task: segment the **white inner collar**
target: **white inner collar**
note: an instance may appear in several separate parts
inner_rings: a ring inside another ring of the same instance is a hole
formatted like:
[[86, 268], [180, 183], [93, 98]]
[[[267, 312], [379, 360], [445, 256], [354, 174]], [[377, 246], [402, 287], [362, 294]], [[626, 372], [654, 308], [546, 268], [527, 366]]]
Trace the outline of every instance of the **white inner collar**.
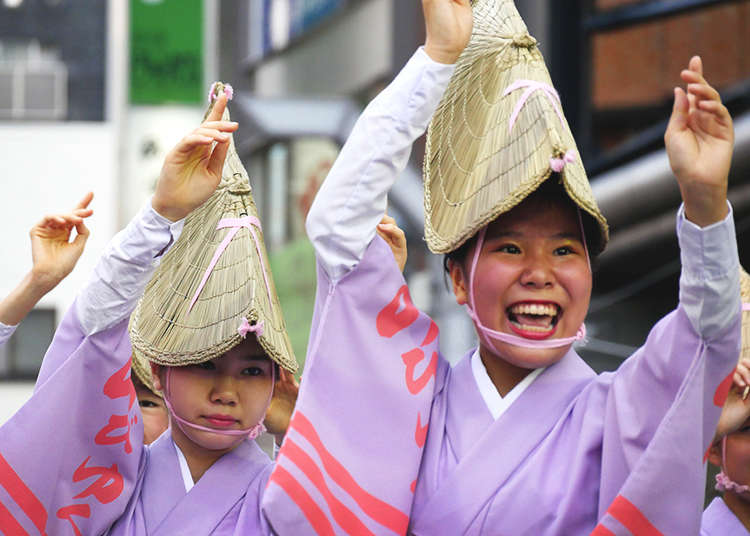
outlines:
[[181, 474], [184, 484], [186, 492], [190, 491], [194, 485], [194, 482], [188, 465], [186, 459], [184, 455], [172, 438], [173, 444], [176, 452], [180, 468]]
[[538, 368], [529, 374], [520, 382], [504, 397], [501, 396], [489, 376], [479, 354], [479, 349], [477, 348], [471, 358], [471, 367], [474, 378], [480, 393], [484, 401], [494, 420], [497, 420], [543, 371], [545, 368]]

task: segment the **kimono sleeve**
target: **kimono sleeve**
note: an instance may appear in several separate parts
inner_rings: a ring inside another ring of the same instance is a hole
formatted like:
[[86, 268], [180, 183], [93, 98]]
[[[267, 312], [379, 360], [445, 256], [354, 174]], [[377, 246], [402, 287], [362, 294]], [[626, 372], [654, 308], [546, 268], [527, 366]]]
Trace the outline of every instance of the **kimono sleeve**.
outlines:
[[263, 511], [274, 531], [280, 534], [404, 534], [408, 527], [415, 483], [420, 465], [435, 388], [445, 375], [447, 366], [438, 355], [438, 327], [413, 305], [403, 278], [386, 243], [376, 235], [357, 267], [336, 283], [331, 283], [323, 269], [318, 268], [318, 290], [306, 366], [295, 411], [263, 499]]
[[[603, 529], [615, 534], [641, 533], [635, 529], [640, 526], [651, 527], [655, 532], [643, 532], [651, 534], [698, 534], [705, 484], [705, 455], [713, 436], [739, 354], [741, 311], [739, 302], [738, 265], [733, 226], [730, 221], [705, 233], [679, 233], [682, 250], [683, 268], [680, 286], [680, 306], [652, 329], [645, 344], [614, 373], [603, 375], [594, 383], [588, 403], [604, 407], [601, 480], [599, 510]], [[722, 253], [709, 250], [717, 245], [717, 239], [730, 250]], [[669, 508], [664, 508], [664, 497], [669, 497]]]
[[126, 507], [136, 480], [142, 449], [142, 428], [134, 388], [129, 379], [131, 350], [127, 333], [127, 319], [89, 337], [83, 336], [74, 304], [65, 316], [45, 357], [44, 376], [32, 396], [0, 430], [0, 527], [12, 534], [45, 534], [64, 535], [101, 534], [120, 516]]

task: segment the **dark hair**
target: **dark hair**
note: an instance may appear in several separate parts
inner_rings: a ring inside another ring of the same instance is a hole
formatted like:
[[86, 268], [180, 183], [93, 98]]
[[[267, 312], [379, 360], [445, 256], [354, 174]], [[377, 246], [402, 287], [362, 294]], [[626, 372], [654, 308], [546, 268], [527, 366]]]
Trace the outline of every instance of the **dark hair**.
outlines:
[[[527, 199], [538, 196], [543, 198], [556, 200], [563, 199], [567, 200], [575, 209], [580, 211], [583, 230], [592, 268], [596, 267], [596, 261], [603, 248], [601, 241], [601, 233], [598, 222], [588, 213], [580, 209], [569, 197], [562, 184], [559, 174], [555, 173], [549, 179], [544, 181]], [[451, 263], [458, 263], [463, 266], [469, 253], [478, 239], [478, 231], [463, 244], [455, 250], [444, 255], [443, 266], [445, 274], [449, 274]]]

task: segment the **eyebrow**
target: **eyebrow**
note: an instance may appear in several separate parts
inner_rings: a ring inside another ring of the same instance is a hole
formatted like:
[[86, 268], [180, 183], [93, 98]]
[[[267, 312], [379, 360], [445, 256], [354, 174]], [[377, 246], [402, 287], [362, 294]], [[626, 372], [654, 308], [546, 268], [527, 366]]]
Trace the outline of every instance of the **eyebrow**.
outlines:
[[[488, 242], [510, 238], [521, 238], [524, 236], [523, 233], [512, 231], [503, 231], [491, 237], [486, 238]], [[572, 232], [562, 231], [564, 232], [556, 233], [549, 238], [558, 239], [568, 239], [581, 241], [580, 233], [576, 232]]]
[[240, 357], [244, 360], [249, 361], [270, 361], [270, 359], [264, 354], [260, 354], [256, 355], [243, 355]]

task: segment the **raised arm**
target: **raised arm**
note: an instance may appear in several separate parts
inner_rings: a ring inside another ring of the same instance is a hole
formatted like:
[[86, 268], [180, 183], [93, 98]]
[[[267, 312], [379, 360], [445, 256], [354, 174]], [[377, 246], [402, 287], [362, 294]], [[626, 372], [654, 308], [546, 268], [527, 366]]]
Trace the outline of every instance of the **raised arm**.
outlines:
[[125, 318], [131, 313], [158, 264], [158, 260], [179, 237], [186, 216], [210, 197], [219, 183], [229, 144], [229, 133], [237, 129], [238, 123], [220, 120], [227, 103], [226, 96], [222, 94], [203, 123], [183, 138], [167, 155], [153, 197], [136, 218], [110, 242], [96, 267], [92, 278], [77, 299], [77, 314], [84, 332], [89, 335], [105, 329]]
[[337, 281], [357, 265], [376, 232], [376, 227], [385, 213], [387, 193], [407, 163], [413, 142], [425, 131], [453, 72], [453, 64], [468, 42], [473, 24], [469, 0], [423, 0], [427, 38], [424, 48], [417, 51], [393, 81], [363, 112], [319, 192], [308, 215], [306, 228], [319, 260], [332, 280]]
[[678, 223], [678, 235], [681, 247], [682, 271], [680, 282], [680, 301], [697, 333], [704, 339], [710, 339], [720, 334], [734, 321], [739, 310], [739, 265], [734, 227], [727, 198], [728, 180], [734, 142], [732, 120], [718, 93], [704, 78], [702, 61], [698, 56], [691, 58], [688, 69], [682, 71], [681, 77], [687, 84], [687, 91], [676, 87], [674, 108], [665, 136], [666, 147], [672, 168], [679, 185], [684, 205]]
[[70, 213], [63, 214], [47, 215], [30, 230], [30, 236], [32, 251], [32, 268], [15, 289], [4, 299], [0, 303], [0, 345], [7, 340], [24, 317], [30, 312], [40, 299], [59, 284], [73, 269], [81, 255], [89, 235], [84, 219], [92, 215], [93, 211], [87, 207], [93, 198], [93, 194], [89, 191]]

